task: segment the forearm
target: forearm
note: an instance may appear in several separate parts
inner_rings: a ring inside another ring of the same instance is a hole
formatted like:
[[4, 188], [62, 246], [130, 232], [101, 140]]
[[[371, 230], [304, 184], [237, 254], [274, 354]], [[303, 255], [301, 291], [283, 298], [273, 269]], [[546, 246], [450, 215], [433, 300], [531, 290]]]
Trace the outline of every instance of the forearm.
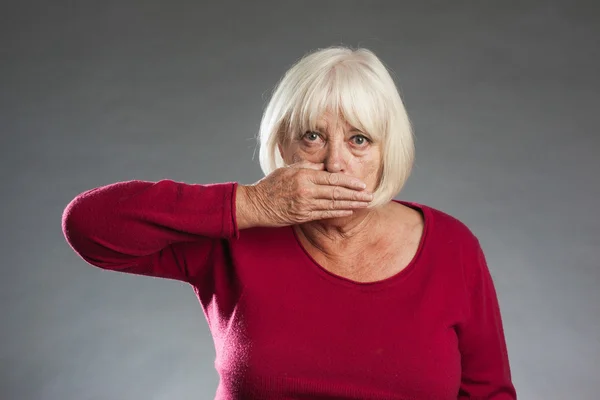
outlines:
[[191, 242], [204, 238], [216, 238], [236, 236], [236, 232], [232, 216], [233, 191], [230, 184], [193, 185], [167, 180], [157, 182], [135, 181], [122, 182], [90, 190], [79, 195], [66, 207], [63, 216], [63, 231], [67, 240], [76, 252], [93, 264], [100, 266], [124, 264], [128, 265], [137, 258], [155, 253], [171, 244], [181, 242]]

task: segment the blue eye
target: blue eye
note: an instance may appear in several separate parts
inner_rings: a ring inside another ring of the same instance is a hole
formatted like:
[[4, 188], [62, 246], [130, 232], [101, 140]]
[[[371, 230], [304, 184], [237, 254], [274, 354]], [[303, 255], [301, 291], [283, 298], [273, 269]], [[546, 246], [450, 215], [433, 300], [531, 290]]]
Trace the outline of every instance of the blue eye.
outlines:
[[319, 134], [315, 132], [311, 131], [309, 131], [305, 133], [304, 137], [306, 138], [310, 141], [314, 141], [318, 139], [319, 138]]
[[364, 136], [362, 135], [356, 135], [352, 137], [352, 140], [354, 140], [354, 143], [360, 146], [364, 145], [366, 143], [370, 142], [370, 140]]

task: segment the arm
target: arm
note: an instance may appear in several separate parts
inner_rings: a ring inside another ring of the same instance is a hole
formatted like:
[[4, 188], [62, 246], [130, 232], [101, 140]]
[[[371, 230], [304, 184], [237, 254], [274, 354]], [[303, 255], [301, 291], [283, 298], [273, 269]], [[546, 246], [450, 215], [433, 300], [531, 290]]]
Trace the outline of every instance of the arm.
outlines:
[[501, 316], [496, 292], [493, 281], [488, 268], [484, 254], [478, 242], [475, 251], [468, 254], [465, 260], [465, 276], [467, 291], [468, 307], [466, 320], [457, 327], [459, 342], [459, 347], [462, 359], [462, 373], [460, 389], [458, 399], [475, 399], [512, 400], [516, 399], [516, 392], [511, 380], [511, 375]]
[[237, 183], [224, 183], [208, 185], [189, 184], [165, 180], [154, 182], [132, 180], [92, 189], [80, 194], [67, 205], [62, 216], [62, 227], [66, 240], [77, 254], [90, 264], [104, 269], [136, 274], [174, 279], [190, 282], [208, 267], [213, 246], [218, 239], [238, 237], [239, 233], [236, 222], [235, 203]]

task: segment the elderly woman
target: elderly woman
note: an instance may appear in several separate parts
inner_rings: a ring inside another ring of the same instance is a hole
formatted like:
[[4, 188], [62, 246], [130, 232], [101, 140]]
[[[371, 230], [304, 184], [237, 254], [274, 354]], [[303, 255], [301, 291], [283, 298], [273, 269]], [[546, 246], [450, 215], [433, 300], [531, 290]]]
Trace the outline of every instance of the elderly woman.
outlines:
[[379, 59], [369, 50], [334, 47], [307, 54], [288, 71], [278, 85], [264, 113], [260, 129], [260, 163], [266, 177], [251, 186], [236, 183], [190, 184], [169, 180], [120, 182], [81, 193], [65, 208], [62, 229], [69, 244], [88, 263], [107, 270], [180, 280], [190, 284], [198, 297], [214, 339], [219, 384], [216, 399], [515, 399], [497, 296], [479, 241], [466, 225], [446, 213], [416, 202], [394, 200], [409, 176], [414, 158], [412, 130], [402, 100], [390, 75]]

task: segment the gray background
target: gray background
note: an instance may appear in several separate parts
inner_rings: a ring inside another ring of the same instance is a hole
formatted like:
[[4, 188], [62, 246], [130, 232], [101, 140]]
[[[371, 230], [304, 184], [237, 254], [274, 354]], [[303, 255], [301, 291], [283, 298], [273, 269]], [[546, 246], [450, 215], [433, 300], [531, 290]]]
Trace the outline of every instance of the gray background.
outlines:
[[286, 68], [309, 50], [339, 44], [370, 47], [395, 72], [416, 132], [417, 161], [414, 172], [399, 198], [420, 202], [445, 211], [466, 223], [481, 240], [499, 293], [514, 378], [521, 399], [598, 399], [600, 353], [599, 186], [600, 140], [597, 131], [600, 59], [600, 18], [594, 2], [526, 2], [283, 1], [222, 3], [171, 1], [3, 1], [0, 16], [0, 130], [2, 134], [2, 262], [0, 286], [0, 399], [212, 399], [218, 379], [213, 367], [214, 351], [206, 322], [192, 290], [183, 283], [102, 271], [86, 264], [71, 251], [61, 234], [61, 214], [68, 201], [84, 190], [122, 180], [167, 178], [194, 183], [233, 181], [251, 183], [261, 178], [254, 139], [269, 93]]

